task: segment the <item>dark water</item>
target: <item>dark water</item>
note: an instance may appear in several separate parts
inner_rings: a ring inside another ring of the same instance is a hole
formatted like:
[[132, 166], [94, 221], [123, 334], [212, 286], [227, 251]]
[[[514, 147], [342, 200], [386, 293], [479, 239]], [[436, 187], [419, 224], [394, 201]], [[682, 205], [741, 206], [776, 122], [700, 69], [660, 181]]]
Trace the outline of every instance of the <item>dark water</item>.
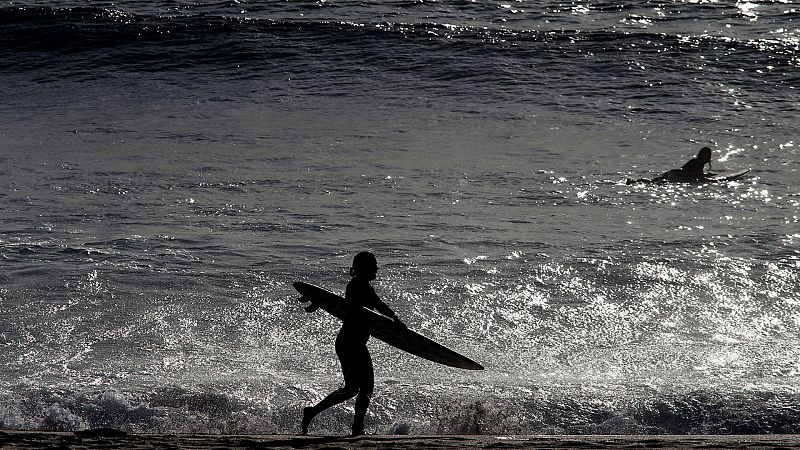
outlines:
[[[797, 5], [787, 2], [479, 2], [404, 1], [365, 2], [13, 2], [0, 6], [0, 387], [0, 427], [66, 430], [111, 426], [139, 432], [285, 433], [298, 431], [300, 407], [318, 400], [341, 382], [333, 349], [336, 320], [302, 312], [290, 283], [300, 279], [342, 292], [352, 256], [363, 248], [376, 252], [381, 269], [375, 290], [415, 329], [482, 363], [488, 369], [478, 374], [437, 366], [373, 341], [378, 386], [366, 427], [377, 433], [800, 433], [800, 391], [798, 168], [800, 35]], [[626, 177], [650, 177], [682, 164], [704, 145], [714, 148], [713, 169], [721, 173], [751, 167], [751, 176], [736, 182], [709, 185], [625, 186]], [[350, 429], [351, 404], [320, 415], [314, 432], [342, 433]]]

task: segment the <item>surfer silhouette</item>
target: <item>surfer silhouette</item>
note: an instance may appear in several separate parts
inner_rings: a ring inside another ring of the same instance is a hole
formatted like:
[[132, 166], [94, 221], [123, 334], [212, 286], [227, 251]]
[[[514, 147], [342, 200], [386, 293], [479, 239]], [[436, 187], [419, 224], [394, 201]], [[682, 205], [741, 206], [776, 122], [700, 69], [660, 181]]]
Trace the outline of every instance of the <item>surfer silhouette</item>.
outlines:
[[335, 341], [336, 354], [340, 362], [345, 385], [334, 391], [317, 404], [303, 409], [302, 433], [307, 434], [309, 425], [315, 416], [326, 409], [355, 397], [355, 411], [351, 436], [364, 435], [364, 420], [374, 388], [374, 373], [371, 357], [367, 347], [367, 342], [370, 336], [369, 324], [364, 315], [365, 311], [361, 307], [372, 309], [392, 319], [402, 326], [403, 324], [391, 308], [384, 303], [376, 294], [369, 282], [376, 278], [378, 267], [374, 254], [365, 251], [357, 254], [354, 258], [350, 272], [351, 279], [347, 285], [345, 298], [349, 305], [340, 330]]
[[683, 165], [680, 169], [673, 169], [653, 179], [640, 179], [634, 180], [629, 178], [625, 181], [627, 185], [638, 183], [671, 182], [694, 182], [703, 181], [716, 174], [703, 172], [707, 163], [711, 169], [711, 160], [712, 150], [708, 147], [703, 147], [696, 156]]

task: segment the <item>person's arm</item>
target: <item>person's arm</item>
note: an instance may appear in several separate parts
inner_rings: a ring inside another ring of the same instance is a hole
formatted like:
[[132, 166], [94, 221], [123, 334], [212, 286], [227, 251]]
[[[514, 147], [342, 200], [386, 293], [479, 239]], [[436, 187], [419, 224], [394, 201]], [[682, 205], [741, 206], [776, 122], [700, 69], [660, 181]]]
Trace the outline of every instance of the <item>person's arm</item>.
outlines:
[[378, 312], [383, 315], [390, 318], [396, 323], [403, 327], [407, 327], [400, 319], [394, 311], [376, 295], [374, 298], [374, 303], [373, 305]]
[[[402, 322], [396, 314], [387, 304], [383, 302], [370, 285], [357, 287], [349, 283], [346, 292], [346, 298], [352, 298], [357, 297], [361, 299], [360, 304], [369, 308], [373, 309], [379, 313], [393, 320], [398, 323], [402, 324]], [[359, 302], [355, 302], [354, 304], [359, 304]]]
[[376, 310], [383, 315], [388, 317], [394, 320], [399, 321], [399, 319], [395, 312], [385, 303], [377, 296], [374, 299], [374, 305]]

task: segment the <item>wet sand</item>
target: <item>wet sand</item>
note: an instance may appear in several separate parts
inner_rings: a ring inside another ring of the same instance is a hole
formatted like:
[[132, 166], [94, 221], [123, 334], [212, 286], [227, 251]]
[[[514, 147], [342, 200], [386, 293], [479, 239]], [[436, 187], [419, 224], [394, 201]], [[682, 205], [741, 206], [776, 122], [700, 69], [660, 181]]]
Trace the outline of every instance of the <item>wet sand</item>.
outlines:
[[7, 449], [57, 448], [64, 449], [279, 449], [381, 449], [439, 450], [460, 449], [504, 450], [513, 449], [627, 449], [637, 448], [658, 449], [767, 449], [800, 448], [800, 435], [777, 435], [665, 436], [653, 435], [631, 436], [405, 436], [370, 435], [355, 438], [330, 436], [254, 435], [159, 435], [127, 434], [110, 430], [102, 430], [98, 432], [60, 432], [10, 431], [0, 432], [0, 448]]

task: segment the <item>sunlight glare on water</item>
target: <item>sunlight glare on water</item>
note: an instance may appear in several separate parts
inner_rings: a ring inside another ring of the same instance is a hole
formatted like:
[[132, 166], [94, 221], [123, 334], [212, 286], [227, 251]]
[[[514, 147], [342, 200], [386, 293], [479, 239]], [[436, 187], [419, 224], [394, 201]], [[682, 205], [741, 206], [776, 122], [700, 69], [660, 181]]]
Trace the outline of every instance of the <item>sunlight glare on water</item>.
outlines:
[[[412, 328], [485, 365], [486, 371], [469, 372], [437, 365], [371, 340], [377, 384], [367, 426], [376, 433], [609, 433], [798, 433], [800, 239], [798, 222], [797, 9], [789, 2], [674, 1], [605, 3], [513, 2], [196, 2], [173, 5], [145, 0], [119, 3], [26, 0], [0, 6], [0, 82], [7, 88], [0, 93], [0, 344], [0, 428], [64, 430], [109, 427], [144, 433], [295, 433], [301, 409], [336, 388], [341, 380], [333, 343], [340, 323], [328, 314], [304, 312], [291, 283], [301, 279], [342, 294], [354, 253], [367, 249], [376, 253], [381, 271], [373, 286]], [[630, 184], [625, 179], [652, 178], [680, 166], [705, 146], [713, 148], [713, 173], [751, 172], [736, 181], [702, 184]], [[352, 419], [352, 403], [319, 416], [318, 434], [345, 434]]]

